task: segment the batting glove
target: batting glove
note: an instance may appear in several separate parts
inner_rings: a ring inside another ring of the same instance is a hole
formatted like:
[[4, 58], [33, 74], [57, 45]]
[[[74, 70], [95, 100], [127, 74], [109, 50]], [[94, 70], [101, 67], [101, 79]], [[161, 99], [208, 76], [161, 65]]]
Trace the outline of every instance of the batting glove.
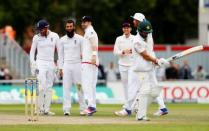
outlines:
[[31, 62], [30, 66], [31, 68], [31, 74], [32, 76], [36, 76], [39, 72], [39, 70], [38, 70], [36, 62]]
[[159, 58], [161, 59], [157, 59], [157, 63], [160, 67], [167, 66], [169, 65], [169, 61], [163, 58]]

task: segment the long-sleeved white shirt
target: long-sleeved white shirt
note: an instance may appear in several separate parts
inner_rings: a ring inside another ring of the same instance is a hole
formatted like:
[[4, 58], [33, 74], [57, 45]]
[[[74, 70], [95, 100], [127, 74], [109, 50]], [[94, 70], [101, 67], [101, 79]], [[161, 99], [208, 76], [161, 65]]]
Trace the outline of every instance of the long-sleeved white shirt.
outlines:
[[123, 35], [118, 37], [117, 36], [116, 41], [114, 47], [114, 54], [119, 56], [119, 59], [118, 64], [120, 65], [127, 66], [131, 66], [133, 64], [132, 59], [132, 54], [124, 55], [123, 56], [122, 51], [127, 49], [131, 49], [133, 48], [133, 44], [134, 36], [132, 35], [130, 35], [127, 39], [125, 35]]
[[66, 35], [62, 37], [61, 38], [59, 42], [59, 52], [58, 50], [59, 55], [58, 55], [59, 57], [58, 62], [58, 66], [61, 70], [63, 67], [63, 65], [65, 62], [70, 63], [79, 63], [81, 62], [81, 58], [82, 48], [83, 44], [85, 44], [85, 39], [81, 36], [77, 34], [75, 34], [74, 37], [70, 38]]
[[[84, 39], [85, 37], [86, 41], [83, 45], [82, 58], [82, 63], [91, 63], [92, 55], [93, 55], [92, 44], [90, 43], [90, 39], [94, 38], [93, 39], [97, 42], [95, 43], [98, 48], [98, 38], [97, 34], [92, 26], [91, 25], [89, 26], [85, 29]], [[99, 64], [98, 54], [96, 60], [96, 65], [100, 65]]]
[[55, 46], [56, 48], [59, 40], [59, 38], [58, 34], [53, 32], [49, 31], [48, 35], [46, 37], [42, 36], [39, 34], [38, 34], [33, 37], [32, 44], [30, 52], [30, 62], [35, 62], [35, 54], [37, 48], [37, 54], [36, 59], [39, 60], [50, 61], [54, 61]]

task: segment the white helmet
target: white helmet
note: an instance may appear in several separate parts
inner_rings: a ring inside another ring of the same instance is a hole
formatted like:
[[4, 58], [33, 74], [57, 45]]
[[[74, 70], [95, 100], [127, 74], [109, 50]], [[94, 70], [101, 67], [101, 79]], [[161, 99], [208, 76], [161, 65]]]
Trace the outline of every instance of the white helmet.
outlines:
[[135, 13], [134, 16], [131, 16], [132, 18], [137, 20], [141, 22], [145, 19], [145, 16], [141, 13]]

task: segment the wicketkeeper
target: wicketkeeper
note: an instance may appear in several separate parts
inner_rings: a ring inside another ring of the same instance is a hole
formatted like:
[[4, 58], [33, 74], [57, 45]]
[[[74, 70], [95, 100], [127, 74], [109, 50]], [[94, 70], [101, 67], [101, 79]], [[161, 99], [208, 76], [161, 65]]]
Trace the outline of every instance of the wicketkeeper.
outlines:
[[[50, 112], [50, 108], [52, 97], [52, 90], [53, 82], [55, 78], [55, 68], [54, 57], [55, 49], [57, 45], [59, 38], [58, 34], [49, 30], [49, 24], [45, 19], [38, 21], [37, 25], [36, 25], [39, 32], [40, 33], [36, 34], [33, 38], [32, 45], [30, 52], [31, 74], [32, 72], [33, 76], [35, 74], [35, 70], [38, 70], [39, 72], [37, 76], [39, 83], [39, 96], [38, 101], [39, 105], [38, 105], [40, 112], [40, 114], [47, 115], [53, 115], [56, 113]], [[35, 57], [35, 53], [37, 49], [37, 54]]]

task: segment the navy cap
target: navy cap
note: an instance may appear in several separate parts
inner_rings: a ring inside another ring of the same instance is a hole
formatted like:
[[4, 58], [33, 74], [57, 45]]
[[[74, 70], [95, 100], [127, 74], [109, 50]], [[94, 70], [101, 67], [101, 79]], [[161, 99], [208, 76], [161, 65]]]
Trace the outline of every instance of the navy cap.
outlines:
[[131, 24], [128, 22], [124, 22], [122, 25], [122, 27], [131, 27]]
[[86, 21], [91, 22], [92, 22], [92, 17], [90, 16], [83, 16], [82, 18], [82, 22], [88, 22]]
[[44, 19], [40, 20], [39, 20], [36, 26], [38, 27], [36, 28], [40, 30], [47, 27], [49, 27], [49, 23]]

